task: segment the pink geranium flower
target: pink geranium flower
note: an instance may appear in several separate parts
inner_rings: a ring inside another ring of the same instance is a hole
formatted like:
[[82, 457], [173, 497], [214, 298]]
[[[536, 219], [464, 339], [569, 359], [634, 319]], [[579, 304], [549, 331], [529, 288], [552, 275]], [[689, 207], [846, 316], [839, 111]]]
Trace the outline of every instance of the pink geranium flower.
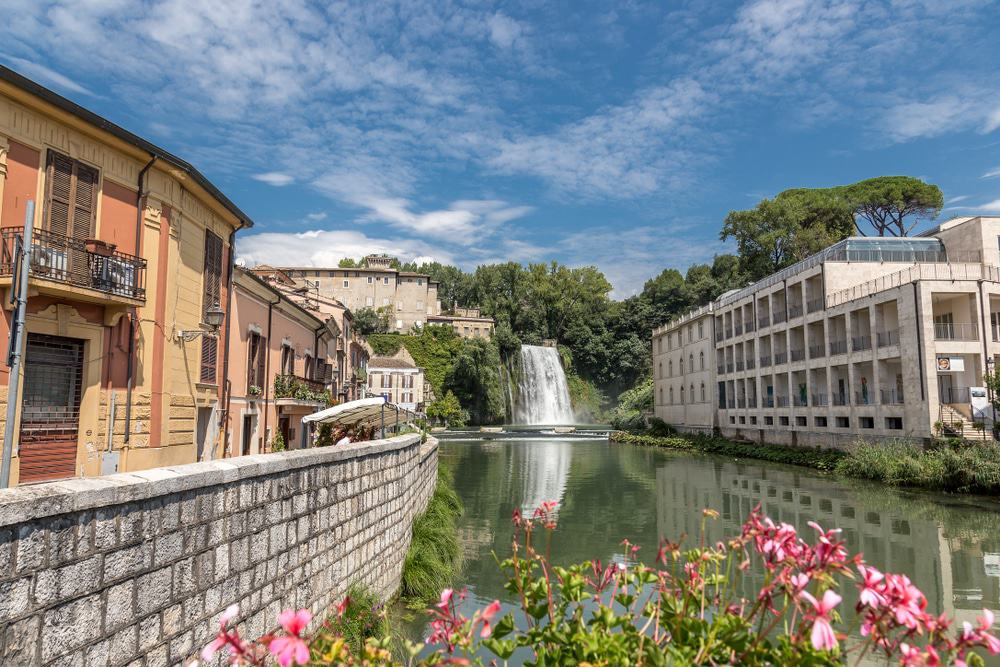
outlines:
[[492, 634], [492, 627], [491, 622], [494, 616], [500, 611], [501, 607], [499, 600], [495, 600], [486, 607], [482, 614], [481, 619], [483, 623], [483, 626], [480, 632], [480, 637], [486, 639]]
[[858, 570], [862, 577], [862, 581], [858, 584], [861, 590], [859, 600], [861, 604], [875, 608], [881, 607], [885, 602], [885, 598], [879, 590], [879, 586], [885, 576], [875, 568], [863, 565], [859, 565]]
[[228, 606], [221, 616], [219, 622], [220, 630], [216, 637], [202, 650], [201, 655], [204, 661], [210, 661], [218, 651], [228, 644], [234, 639], [239, 639], [234, 635], [233, 639], [227, 635], [226, 629], [230, 621], [238, 615], [238, 607], [236, 604]]
[[841, 596], [831, 590], [826, 590], [821, 601], [817, 601], [815, 597], [803, 590], [799, 596], [809, 602], [813, 608], [811, 615], [813, 619], [813, 625], [811, 635], [811, 642], [816, 650], [832, 650], [838, 646], [836, 636], [830, 622], [830, 613], [842, 600]]
[[442, 592], [440, 597], [440, 601], [435, 605], [440, 609], [446, 609], [450, 603], [451, 599], [453, 595], [453, 589], [445, 588]]
[[280, 626], [289, 634], [273, 639], [268, 646], [268, 649], [282, 667], [290, 667], [293, 663], [303, 665], [309, 661], [310, 656], [309, 647], [300, 635], [305, 630], [312, 619], [311, 613], [304, 608], [297, 611], [287, 610], [280, 613], [278, 619]]

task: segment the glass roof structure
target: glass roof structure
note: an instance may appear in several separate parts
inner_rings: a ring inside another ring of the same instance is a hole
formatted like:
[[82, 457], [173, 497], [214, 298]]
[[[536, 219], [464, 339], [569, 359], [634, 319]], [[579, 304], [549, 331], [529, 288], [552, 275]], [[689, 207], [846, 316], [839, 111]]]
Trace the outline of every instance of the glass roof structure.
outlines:
[[844, 262], [943, 263], [948, 261], [946, 250], [940, 239], [932, 237], [850, 237], [830, 246], [822, 251], [777, 272], [744, 288], [728, 292], [720, 296], [714, 304], [718, 307], [743, 299], [754, 293], [784, 280], [789, 277], [825, 262]]

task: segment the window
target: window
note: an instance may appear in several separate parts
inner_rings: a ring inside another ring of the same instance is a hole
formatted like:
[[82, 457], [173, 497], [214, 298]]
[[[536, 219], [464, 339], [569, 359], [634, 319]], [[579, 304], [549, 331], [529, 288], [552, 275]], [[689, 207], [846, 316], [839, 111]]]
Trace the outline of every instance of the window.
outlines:
[[658, 348], [658, 352], [661, 353], [663, 352], [663, 339], [661, 336], [657, 341]]
[[660, 361], [659, 363], [658, 361], [658, 366], [657, 377], [662, 378], [663, 374], [662, 361]]
[[[203, 276], [203, 319], [209, 309], [220, 306], [221, 301], [221, 292], [223, 265], [223, 252], [222, 239], [210, 231], [206, 230], [204, 249]], [[217, 382], [218, 339], [213, 336], [203, 336], [201, 340], [202, 349], [199, 378], [201, 383], [212, 384]]]
[[382, 375], [381, 389], [382, 388], [384, 389], [392, 387], [392, 378], [390, 374], [386, 373]]
[[694, 386], [695, 385], [691, 384], [689, 390], [690, 401], [693, 403], [695, 402], [695, 391]]
[[706, 384], [702, 383], [700, 389], [700, 399], [702, 403], [706, 402], [706, 390], [705, 385]]
[[796, 426], [803, 426], [801, 427], [807, 426], [807, 417], [803, 416], [797, 416], [796, 419]]
[[417, 280], [417, 284], [422, 286], [423, 285], [423, 281], [422, 278], [418, 278]]
[[658, 390], [659, 403], [662, 404], [663, 402], [663, 391], [662, 387], [659, 387]]
[[698, 338], [700, 339], [704, 337], [703, 328], [703, 322], [699, 321], [698, 324]]
[[294, 374], [294, 350], [289, 344], [283, 344], [281, 351], [281, 367], [280, 365], [281, 374], [288, 375]]
[[669, 387], [669, 403], [672, 404], [674, 403], [674, 392], [673, 387]]
[[700, 370], [705, 370], [705, 362], [704, 351], [700, 351]]
[[374, 303], [374, 301], [373, 297], [366, 297], [366, 306], [372, 307]]
[[96, 210], [97, 188], [100, 172], [78, 161], [49, 149], [47, 156], [47, 175], [45, 225], [47, 230], [54, 233], [79, 239], [92, 238]]
[[398, 329], [402, 329], [403, 325], [403, 321], [398, 319], [396, 321], [396, 328]]
[[779, 416], [779, 424], [782, 426], [788, 426], [790, 422], [789, 421], [789, 417], [785, 416], [781, 416], [780, 418]]
[[251, 331], [248, 338], [247, 384], [248, 395], [251, 387], [256, 387], [262, 391], [266, 383], [265, 375], [266, 345], [266, 338], [257, 332]]
[[389, 277], [387, 276], [383, 278], [383, 283], [386, 285], [390, 284], [389, 283]]
[[369, 284], [373, 284], [374, 280], [375, 279], [371, 276], [367, 276], [367, 283]]
[[414, 378], [412, 374], [404, 374], [402, 380], [402, 387], [405, 389], [413, 389]]
[[765, 425], [772, 426], [774, 422], [772, 416], [765, 416], [764, 421], [765, 419]]
[[866, 417], [862, 416], [864, 417], [860, 417], [860, 427], [864, 429], [874, 429], [875, 426], [873, 417]]
[[314, 379], [314, 359], [310, 353], [306, 353], [304, 360], [304, 367], [303, 374], [305, 378]]
[[382, 305], [385, 306], [389, 306], [390, 304], [390, 300], [388, 297], [384, 297], [383, 300]]
[[423, 301], [419, 300], [416, 303], [416, 309], [419, 311], [423, 310], [424, 306], [424, 305]]
[[685, 402], [685, 388], [681, 385], [680, 392], [680, 403], [683, 405]]
[[668, 377], [672, 377], [673, 375], [673, 368], [672, 359], [671, 359], [669, 360], [668, 361]]
[[850, 428], [850, 422], [849, 417], [843, 416], [839, 416], [835, 418], [835, 424], [837, 428]]
[[349, 288], [349, 280], [345, 278], [343, 281], [343, 288]]
[[400, 302], [397, 302], [397, 311], [403, 311], [404, 309], [404, 305], [402, 301], [398, 301]]
[[750, 424], [753, 425], [757, 425], [758, 423], [758, 418], [755, 416], [751, 416], [750, 419]]
[[693, 353], [692, 353], [690, 354], [689, 355], [689, 371], [693, 372], [694, 370], [694, 360]]
[[679, 374], [682, 375], [684, 374], [684, 361], [682, 356], [679, 360]]
[[825, 428], [828, 426], [828, 422], [827, 417], [823, 416], [815, 417], [814, 423], [816, 427]]
[[885, 428], [889, 430], [902, 430], [903, 426], [903, 422], [901, 417], [885, 417]]

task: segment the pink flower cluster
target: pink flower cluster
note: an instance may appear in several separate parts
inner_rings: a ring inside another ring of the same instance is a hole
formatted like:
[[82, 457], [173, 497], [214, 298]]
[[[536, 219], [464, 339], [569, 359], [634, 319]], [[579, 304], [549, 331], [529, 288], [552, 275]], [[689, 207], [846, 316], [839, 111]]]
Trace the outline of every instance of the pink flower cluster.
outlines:
[[466, 598], [466, 590], [461, 591], [457, 594], [450, 588], [444, 590], [434, 609], [430, 610], [431, 620], [430, 624], [432, 631], [428, 639], [431, 644], [446, 646], [449, 653], [453, 653], [458, 646], [468, 647], [472, 641], [471, 635], [478, 629], [479, 639], [485, 639], [491, 636], [493, 628], [492, 621], [501, 608], [500, 602], [496, 599], [484, 609], [476, 612], [471, 619], [463, 616], [458, 609], [456, 598], [459, 603]]
[[306, 639], [303, 635], [312, 619], [312, 614], [306, 609], [284, 611], [279, 614], [278, 621], [285, 634], [255, 642], [242, 639], [235, 628], [229, 628], [229, 624], [238, 614], [238, 606], [232, 605], [221, 615], [219, 633], [201, 652], [202, 660], [211, 661], [219, 651], [227, 650], [230, 664], [237, 665], [265, 665], [268, 661], [268, 657], [273, 657], [281, 667], [290, 667], [295, 664], [306, 665], [310, 658], [310, 650]]

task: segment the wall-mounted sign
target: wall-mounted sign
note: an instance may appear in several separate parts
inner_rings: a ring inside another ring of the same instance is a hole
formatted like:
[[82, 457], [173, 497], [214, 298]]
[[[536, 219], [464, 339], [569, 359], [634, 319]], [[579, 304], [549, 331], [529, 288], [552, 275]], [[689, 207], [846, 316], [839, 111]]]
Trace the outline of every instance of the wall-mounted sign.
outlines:
[[937, 368], [938, 372], [965, 372], [964, 361], [963, 357], [957, 357], [937, 356]]

